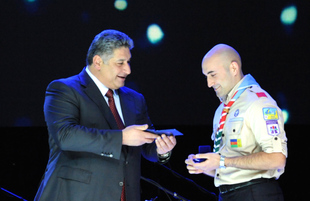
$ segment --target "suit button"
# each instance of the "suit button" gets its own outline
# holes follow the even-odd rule
[[[121,186],[123,186],[123,182],[119,182],[119,186],[123,187]]]

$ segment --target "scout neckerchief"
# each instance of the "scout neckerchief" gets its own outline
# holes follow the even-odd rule
[[[249,74],[246,74],[242,82],[233,96],[230,102],[226,105],[224,103],[224,107],[222,112],[220,121],[219,125],[214,141],[214,148],[213,150],[215,153],[219,151],[220,147],[221,140],[223,131],[223,128],[225,123],[226,117],[230,109],[230,108],[233,104],[245,90],[246,89],[252,86],[259,86],[259,85],[253,77]]]
[[[227,115],[230,109],[230,108],[233,104],[245,90],[248,87],[244,87],[236,91],[232,98],[227,105],[225,103],[223,110],[221,114],[221,117],[214,142],[214,147],[213,152],[216,153],[219,151],[221,141],[223,130],[223,129]]]

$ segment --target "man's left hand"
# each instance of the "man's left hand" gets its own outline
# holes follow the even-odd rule
[[[156,143],[157,149],[157,153],[160,154],[164,154],[170,151],[174,148],[176,144],[176,140],[175,136],[168,136],[164,134],[161,134],[163,135],[157,137],[155,141]]]

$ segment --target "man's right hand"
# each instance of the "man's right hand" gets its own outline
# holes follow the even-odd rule
[[[123,139],[122,143],[123,145],[134,146],[138,146],[142,145],[146,143],[151,143],[159,136],[157,135],[149,132],[145,132],[145,131],[148,127],[148,125],[146,124],[144,125],[135,125],[129,126],[124,129],[123,130]]]

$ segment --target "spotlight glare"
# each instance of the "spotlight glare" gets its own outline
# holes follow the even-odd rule
[[[115,1],[114,5],[116,9],[122,11],[126,9],[127,7],[127,1],[125,0],[115,0]]]
[[[156,24],[151,24],[147,29],[147,37],[150,42],[150,43],[155,44],[161,41],[164,35],[164,34],[161,28]]]
[[[292,6],[285,7],[282,11],[280,18],[282,23],[282,24],[286,25],[290,25],[294,24],[297,18],[297,10],[296,6],[292,5]]]

